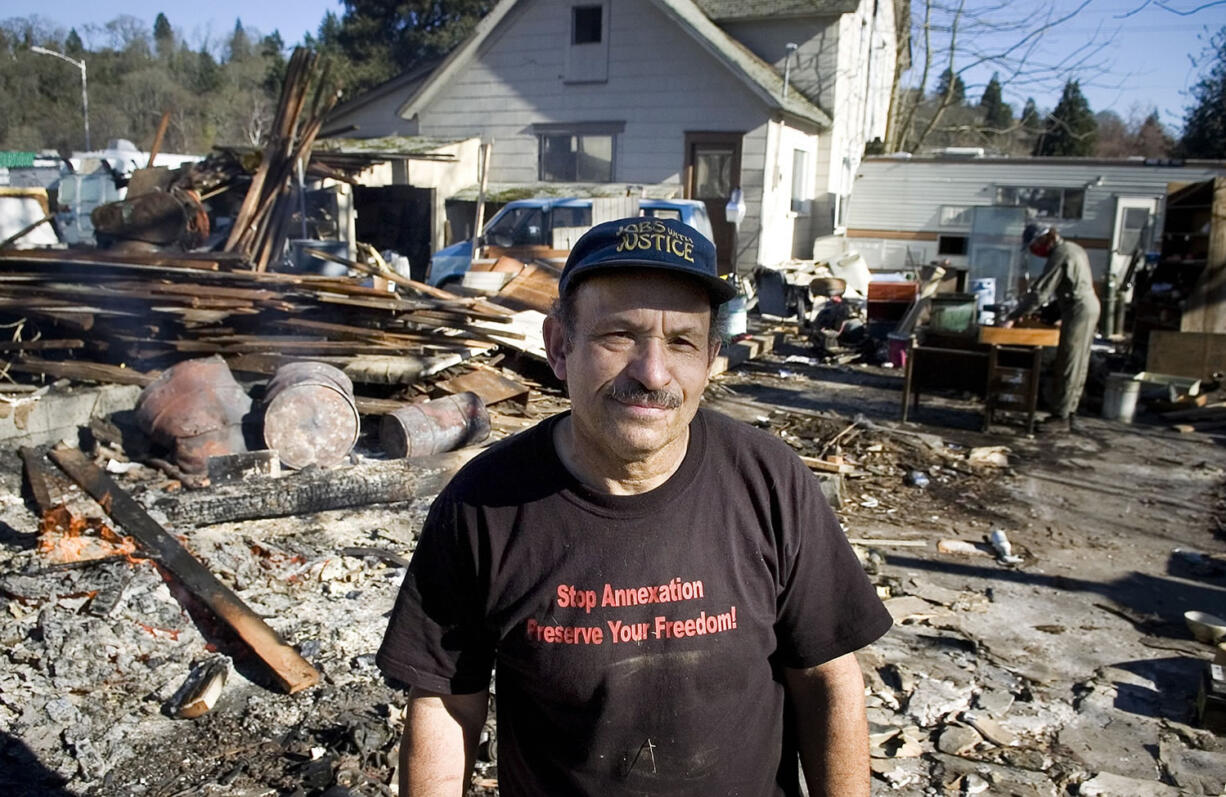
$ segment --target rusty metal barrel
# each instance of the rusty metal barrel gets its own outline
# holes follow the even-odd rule
[[[281,365],[268,384],[265,397],[264,438],[266,445],[277,452],[282,463],[288,467],[298,469],[313,465],[329,467],[342,462],[356,443],[360,429],[360,420],[354,397],[352,382],[341,370],[322,362],[303,361]]]
[[[136,416],[140,427],[158,443],[172,449],[175,463],[188,474],[206,472],[208,457],[246,452],[241,420],[251,408],[251,399],[237,382],[223,358],[216,356],[184,361],[169,368],[142,390],[136,405]]]
[[[474,392],[466,392],[403,407],[383,417],[380,430],[380,441],[385,452],[395,458],[414,458],[453,450],[486,440],[490,432],[489,416],[483,401]]]

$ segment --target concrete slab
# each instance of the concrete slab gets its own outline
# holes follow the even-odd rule
[[[38,397],[29,396],[0,402],[0,445],[16,447],[54,443],[66,438],[76,442],[79,427],[87,425],[90,419],[133,408],[141,391],[138,385],[102,385],[95,387],[83,387],[75,386],[52,390]]]

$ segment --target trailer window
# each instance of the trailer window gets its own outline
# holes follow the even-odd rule
[[[1085,190],[1080,188],[1038,188],[1032,187],[998,186],[996,192],[996,205],[1024,207],[1030,209],[1037,218],[1072,220],[1081,219],[1084,211]]]
[[[957,236],[939,235],[937,255],[958,256],[966,255],[968,250],[968,240],[967,236]]]

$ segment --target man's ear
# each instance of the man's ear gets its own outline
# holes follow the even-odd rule
[[[542,330],[548,364],[555,375],[561,381],[565,381],[567,372],[566,365],[567,359],[565,329],[558,319],[549,314],[544,320]]]

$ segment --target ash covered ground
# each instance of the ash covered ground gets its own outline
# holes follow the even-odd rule
[[[1190,637],[1182,612],[1226,608],[1226,570],[1210,555],[1226,552],[1222,531],[1226,449],[1211,435],[1177,435],[1160,426],[1129,427],[1088,419],[1077,437],[1026,438],[1019,423],[979,432],[978,404],[953,397],[926,399],[917,424],[896,425],[901,377],[885,369],[823,366],[788,360],[787,348],[719,377],[708,391],[708,405],[779,434],[803,456],[843,459],[840,518],[897,622],[891,633],[859,655],[866,679],[876,794],[1221,794],[1226,784],[1226,743],[1192,721],[1199,673],[1215,651]],[[0,789],[9,794],[322,795],[395,793],[395,761],[404,696],[374,668],[374,655],[430,499],[308,516],[169,530],[323,674],[318,686],[286,696],[213,618],[150,562],[128,557],[89,566],[53,564],[23,489],[17,452],[5,452],[0,461],[0,635],[6,660],[0,668],[0,720],[4,741]],[[175,719],[168,710],[192,668],[212,660],[226,663],[229,677],[217,705],[197,719]],[[150,507],[175,486],[157,472],[137,466],[116,479]],[[474,792],[497,793],[496,742],[483,743]],[[105,517],[67,478],[54,487],[81,516]],[[997,528],[1005,531],[1019,562],[1002,564],[986,537]],[[531,419],[554,413],[565,401],[547,393],[530,406]]]

